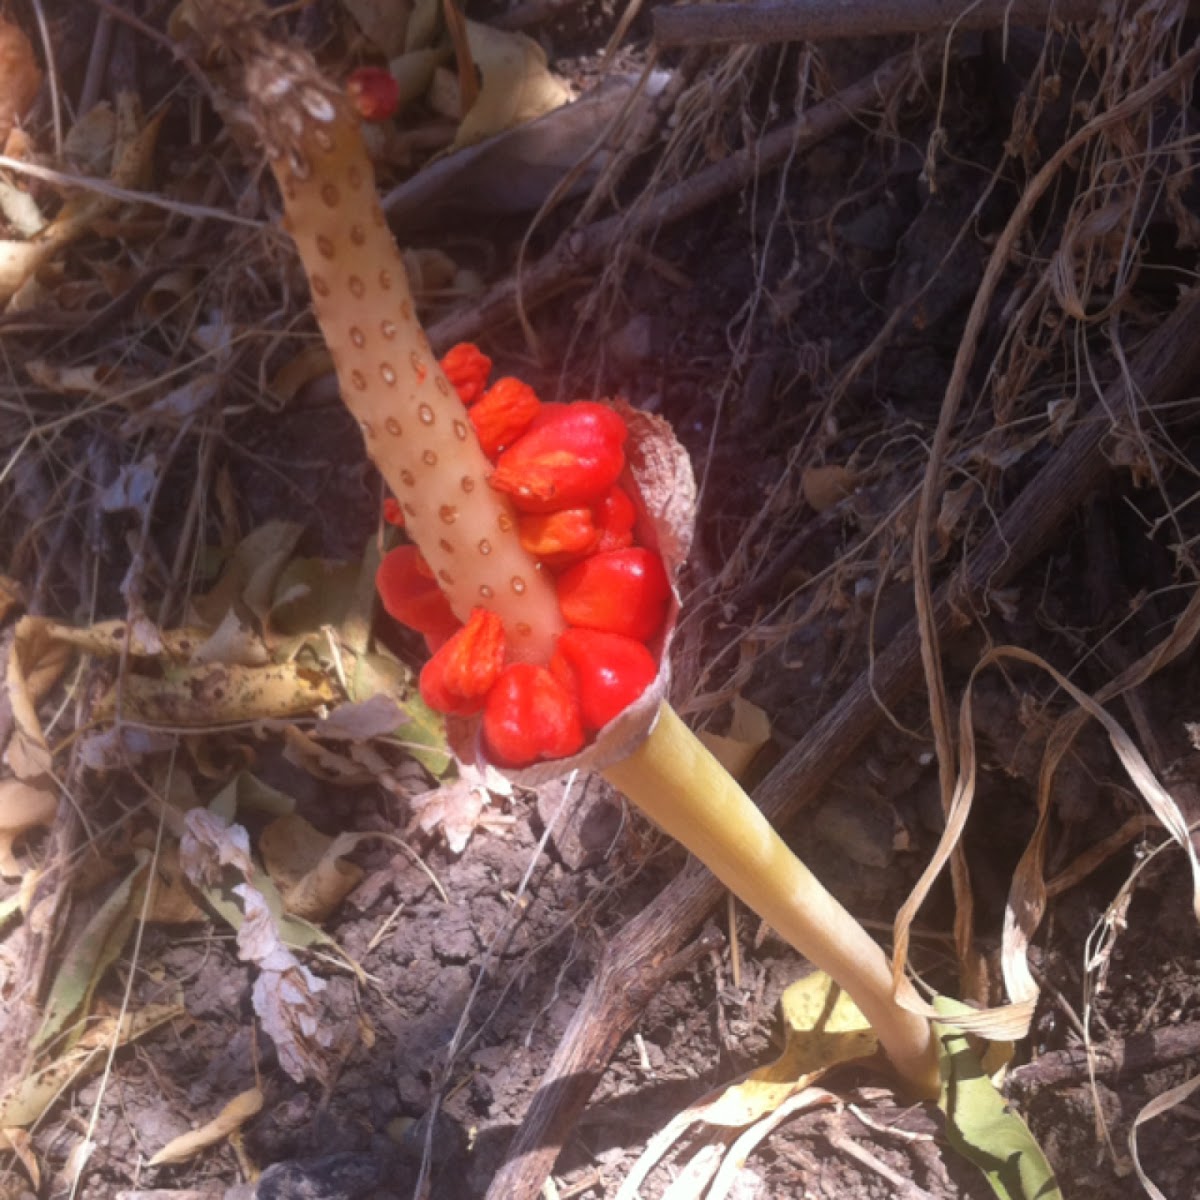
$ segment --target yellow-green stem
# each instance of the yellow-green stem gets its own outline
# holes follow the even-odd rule
[[[797,858],[767,821],[758,807],[667,704],[663,705],[650,737],[628,757],[604,770],[605,777],[666,832],[678,840],[780,935],[847,991],[874,1029],[894,1066],[919,1095],[937,1096],[938,1072],[929,1022],[901,1008],[892,996],[890,965],[882,949]]]

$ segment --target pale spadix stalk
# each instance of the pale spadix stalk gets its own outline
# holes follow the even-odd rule
[[[445,379],[416,320],[402,262],[376,199],[374,178],[353,111],[304,53],[255,39],[248,63],[249,106],[283,193],[288,224],[309,277],[317,318],[334,358],[344,400],[362,426],[369,451],[404,507],[408,529],[441,580],[459,617],[479,603],[501,614],[517,656],[545,662],[563,625],[553,590],[518,543],[512,510],[486,483],[488,468],[464,409]],[[868,1018],[900,1074],[921,1094],[936,1094],[937,1073],[928,1023],[900,1008],[892,998],[890,969],[883,951],[795,857],[744,792],[664,702],[658,709],[648,693],[646,711],[626,757],[603,768],[613,784],[701,860],[788,941],[841,984]]]
[[[355,112],[343,94],[324,80],[307,54],[266,42],[247,66],[248,106],[284,198],[285,221],[307,273],[316,315],[333,360],[343,401],[359,422],[368,451],[403,509],[407,528],[462,621],[477,604],[490,608],[503,619],[511,658],[545,663],[564,625],[552,583],[516,538],[514,512],[506,498],[486,484],[491,465],[481,450],[465,408],[441,368],[416,317],[401,253],[388,230]]]

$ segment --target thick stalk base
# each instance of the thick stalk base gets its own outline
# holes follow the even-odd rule
[[[923,1096],[937,1096],[939,1084],[935,1049],[929,1022],[901,1008],[893,998],[890,965],[883,951],[789,849],[745,792],[706,749],[667,703],[663,705],[651,735],[632,755],[602,771],[606,778],[657,824],[694,854],[732,891],[793,946],[846,990],[874,1029],[894,1066],[912,1089]]]

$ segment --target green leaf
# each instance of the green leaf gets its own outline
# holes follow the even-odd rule
[[[967,1036],[942,1023],[934,1023],[939,1042],[939,1064],[942,1080],[942,1094],[938,1104],[946,1116],[948,1141],[957,1152],[980,1167],[996,1195],[1003,1200],[1063,1200],[1051,1166],[1025,1123],[997,1090],[969,1045]],[[934,1007],[948,1017],[972,1011],[964,1004],[946,997],[937,997]]]
[[[103,975],[123,950],[142,903],[143,888],[150,861],[149,853],[142,853],[135,869],[123,880],[91,918],[68,949],[53,982],[46,1006],[42,1025],[34,1040],[34,1048],[40,1051],[61,1034],[77,1014],[80,1019],[72,1031],[71,1042],[81,1033],[94,991]]]
[[[208,808],[231,824],[235,822],[239,813],[247,810],[254,811],[277,817],[290,815],[295,812],[296,804],[294,798],[266,784],[250,772],[242,770],[222,788],[208,803]]]
[[[415,686],[412,673],[406,666],[387,655],[377,652],[363,655],[356,662],[347,679],[351,700],[363,701],[381,693],[391,697],[409,719],[396,733],[396,737],[434,778],[442,778],[450,768],[453,760],[447,750],[444,718],[425,704]]]

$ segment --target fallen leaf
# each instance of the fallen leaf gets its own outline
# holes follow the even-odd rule
[[[109,513],[129,511],[143,516],[147,514],[156,489],[159,477],[159,467],[157,456],[152,452],[135,463],[127,464],[120,469],[116,479],[100,494],[99,503],[101,510]]]
[[[848,995],[821,972],[814,972],[788,986],[780,1000],[786,1040],[784,1050],[774,1062],[750,1072],[742,1081],[726,1088],[716,1100],[703,1106],[701,1117],[708,1124],[740,1126],[751,1124],[773,1110],[789,1097],[812,1083],[830,1068],[852,1060],[871,1056],[877,1048],[877,1038]]]
[[[35,1049],[44,1049],[66,1031],[74,1019],[67,1045],[73,1044],[83,1032],[94,991],[104,974],[122,952],[142,904],[142,891],[149,865],[149,855],[142,854],[137,865],[114,890],[89,920],[68,948],[55,975],[44,1010],[43,1022],[33,1042]]]
[[[192,662],[198,664],[219,664],[258,667],[266,665],[270,660],[270,654],[260,638],[245,627],[232,608],[227,612],[216,630],[197,646],[191,657]]]
[[[153,1004],[123,1015],[119,1021],[111,1016],[98,1016],[82,1034],[71,1050],[24,1076],[0,1102],[0,1132],[31,1125],[38,1121],[53,1102],[68,1091],[73,1085],[106,1062],[114,1039],[118,1046],[127,1045],[186,1013],[181,1004]]]
[[[6,18],[0,16],[0,149],[4,148],[15,124],[21,119],[32,104],[41,85],[42,73],[36,62],[30,41],[21,29]]]
[[[56,641],[50,632],[50,623],[38,617],[22,616],[15,626],[13,642],[7,661],[5,681],[14,723],[14,728],[4,758],[18,778],[31,779],[51,774],[52,759],[37,713],[37,706],[62,675],[72,654],[71,648]]]
[[[831,465],[809,466],[803,471],[801,479],[801,490],[805,500],[815,512],[823,512],[852,493],[857,483],[856,475],[844,465]]]
[[[364,870],[344,858],[360,843],[361,835],[342,833],[336,839],[322,833],[297,814],[273,820],[261,833],[259,846],[267,872],[279,890],[287,912],[318,923],[329,917],[363,878]]]
[[[951,1147],[981,1168],[995,1194],[1003,1200],[1061,1200],[1062,1195],[1052,1170],[1035,1138],[1011,1104],[1002,1096],[982,1068],[964,1033],[947,1026],[935,1024],[943,1091],[938,1105],[946,1115],[946,1134]],[[949,1018],[971,1012],[967,1005],[939,996],[934,1006]]]
[[[243,1092],[227,1103],[218,1115],[204,1125],[171,1140],[150,1158],[147,1165],[152,1166],[184,1162],[205,1149],[222,1141],[261,1111],[265,1099],[261,1090],[256,1087]]]
[[[537,42],[522,33],[498,30],[474,21],[467,21],[467,34],[471,52],[482,79],[479,96],[461,121],[454,144],[455,148],[470,145],[515,126],[523,124],[567,103],[572,98],[568,86],[548,70],[546,54]]]
[[[741,778],[760,750],[770,741],[771,735],[770,719],[764,710],[748,701],[739,694],[732,701],[732,717],[729,732],[724,735],[714,734],[706,731],[699,734],[700,740],[734,778]]]
[[[207,594],[193,598],[191,604],[201,623],[214,629],[235,602],[242,600],[260,620],[264,620],[269,610],[279,573],[288,562],[304,529],[299,523],[273,520],[264,523],[246,536],[236,547],[217,583]]]
[[[0,781],[0,877],[13,878],[21,876],[25,871],[13,855],[13,846],[22,835],[31,829],[52,825],[57,810],[58,802],[55,793],[47,787],[30,783],[21,779],[9,778]]]
[[[255,964],[260,971],[252,990],[252,1003],[265,1031],[275,1044],[280,1067],[298,1083],[310,1078],[324,1080],[328,1078],[333,1037],[332,1027],[322,1021],[321,1003],[316,998],[327,986],[299,962],[283,941],[262,894],[252,886],[244,883],[233,890],[241,897],[244,908],[244,921],[238,935],[239,957]]]
[[[342,704],[314,723],[311,731],[313,736],[341,740],[364,741],[393,734],[412,720],[392,697],[377,693],[362,701]]]
[[[313,711],[338,699],[334,686],[322,673],[293,663],[256,667],[218,664],[168,668],[161,678],[131,673],[97,702],[94,716],[101,721],[114,718],[119,697],[122,717],[148,725],[192,729],[203,729]]]

